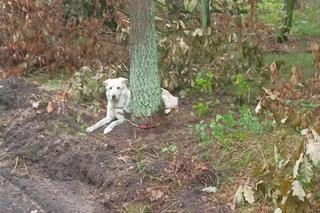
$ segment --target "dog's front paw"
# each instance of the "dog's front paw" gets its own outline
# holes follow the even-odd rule
[[[112,128],[106,127],[104,130],[104,134],[107,134],[111,132],[112,130]]]
[[[88,127],[87,129],[86,127],[86,132],[89,133],[93,132],[94,130],[94,128],[92,127]]]
[[[172,110],[170,109],[165,109],[165,114],[169,114]]]

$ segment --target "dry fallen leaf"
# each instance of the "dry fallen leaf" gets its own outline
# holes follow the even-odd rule
[[[238,207],[239,206],[242,201],[243,203],[243,187],[244,186],[240,185],[236,192],[234,196],[233,201],[232,209],[235,210],[237,206]]]
[[[209,193],[216,193],[217,192],[217,188],[214,186],[208,186],[210,187],[206,187],[202,189],[201,190],[201,191]]]
[[[32,103],[32,106],[34,109],[38,109],[40,103],[41,102],[37,101]]]
[[[243,188],[243,194],[244,198],[249,204],[253,204],[255,202],[254,193],[251,187],[246,184]]]
[[[286,118],[281,119],[281,123],[284,124],[285,124],[288,118],[288,116],[284,117]]]
[[[291,80],[291,84],[295,86],[295,85],[299,85],[298,84],[301,80],[301,71],[299,67],[297,66],[293,66],[291,70],[292,74]]]
[[[308,143],[306,149],[306,153],[309,157],[310,161],[311,159],[314,166],[319,166],[320,164],[320,154],[319,156],[320,150],[320,143],[318,142],[316,142],[312,141]]]
[[[126,155],[125,156],[121,156],[117,157],[117,160],[119,160],[127,164],[129,159],[130,159],[130,157]]]
[[[272,93],[270,89],[267,89],[263,87],[263,89],[267,95],[267,98],[270,98],[272,100],[278,100],[280,99],[276,96],[278,95],[274,95],[276,94]]]
[[[298,200],[304,201],[306,196],[305,190],[303,189],[302,184],[298,181],[297,180],[293,182],[292,185],[292,196],[296,196],[300,199]]]
[[[261,112],[261,107],[262,109],[261,104],[261,100],[259,100],[259,102],[255,109],[255,113],[258,114]]]
[[[299,174],[299,168],[301,163],[302,163],[304,155],[304,153],[301,153],[299,158],[296,162],[293,168],[293,177],[296,178]]]
[[[270,65],[271,77],[273,82],[275,82],[275,81],[278,77],[279,76],[279,72],[277,66],[275,62],[274,62]]]
[[[155,189],[147,188],[147,190],[146,190],[149,195],[149,199],[151,202],[156,201],[162,198],[164,194],[164,192],[158,189]]]
[[[48,102],[47,108],[47,112],[50,113],[53,111],[52,102]]]

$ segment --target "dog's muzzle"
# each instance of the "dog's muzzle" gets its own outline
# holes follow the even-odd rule
[[[111,96],[112,100],[116,100],[116,95],[113,95]]]

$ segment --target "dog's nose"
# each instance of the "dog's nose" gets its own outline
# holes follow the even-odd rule
[[[112,95],[112,99],[116,99],[116,95]]]

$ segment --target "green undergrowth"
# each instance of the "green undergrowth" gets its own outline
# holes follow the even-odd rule
[[[314,75],[314,71],[312,57],[311,53],[301,52],[303,53],[274,54],[270,54],[265,56],[264,60],[265,64],[270,64],[275,61],[279,61],[284,62],[281,64],[283,64],[280,69],[280,75],[281,75],[287,79],[290,79],[291,75],[292,75],[291,70],[292,66],[297,65],[299,65],[303,74],[303,79],[307,79]]]
[[[305,8],[295,11],[293,18],[293,25],[291,33],[300,37],[311,36],[320,36],[320,17],[319,13],[320,9],[320,2],[318,1],[312,1]]]
[[[220,113],[216,110],[212,110],[209,103],[199,99],[193,108],[195,112],[202,120],[191,127],[197,138],[197,144],[200,150],[199,154],[203,160],[211,163],[212,167],[223,174],[223,178],[218,187],[217,197],[224,199],[227,190],[234,191],[234,204],[238,205],[240,212],[257,212],[261,205],[266,206],[270,211],[300,213],[313,208],[311,203],[319,202],[318,184],[320,159],[318,155],[320,138],[314,130],[308,115],[314,115],[319,107],[318,99],[309,99],[301,95],[300,99],[289,99],[289,97],[280,97],[286,107],[284,114],[275,111],[264,109],[262,114],[257,114],[254,106],[245,104],[240,107],[231,103],[226,112]],[[291,67],[298,64],[304,73],[304,81],[313,75],[312,61],[310,54],[300,53],[299,54],[277,55],[269,55],[266,59],[266,64],[278,60],[283,60],[280,74],[288,80],[291,76]],[[238,82],[233,87],[234,93],[238,96],[243,95],[243,91],[252,89],[250,84],[244,79],[237,77]],[[240,188],[235,190],[235,185]],[[210,108],[210,114],[206,111]],[[271,99],[276,103],[276,99]]]
[[[72,77],[72,74],[71,73],[66,71],[63,69],[62,69],[53,74],[51,74],[47,72],[40,72],[36,71],[36,72],[31,74],[27,76],[27,80],[31,82],[35,82],[37,83],[43,88],[47,90],[60,90],[65,86],[67,81]]]
[[[236,150],[240,149],[247,147],[250,138],[264,134],[271,129],[271,121],[261,121],[248,106],[244,106],[239,109],[235,111],[230,111],[224,114],[216,114],[211,120],[207,121],[202,120],[197,124],[192,127],[199,139],[199,145],[205,152],[201,154],[205,160],[209,159],[210,153],[210,149],[206,149],[209,147],[218,147],[221,152],[228,153],[232,153]],[[239,158],[234,166],[237,167],[246,166],[250,162],[252,158],[251,154],[247,155],[245,151],[243,156],[239,156]],[[216,165],[223,168],[225,165]],[[237,168],[232,168],[233,170],[237,170]],[[220,161],[223,163],[224,161]]]
[[[130,203],[124,206],[121,212],[122,213],[150,213],[152,212],[150,206],[148,204],[140,202],[134,202]]]
[[[291,35],[300,37],[313,36],[320,36],[320,18],[319,14],[320,6],[320,1],[308,1],[299,9],[294,10],[293,18],[293,22],[291,30]],[[277,31],[281,25],[284,16],[283,9],[283,1],[273,0],[269,0],[267,1],[263,1],[259,2],[258,7],[258,18],[264,23],[268,25],[272,29]]]
[[[283,191],[296,190],[298,182],[294,182],[295,180],[302,181],[302,187],[315,195],[314,199],[318,199],[315,184],[311,178],[311,165],[307,161],[308,169],[308,181],[305,181],[303,165],[297,179],[292,179],[292,168],[295,172],[299,156],[302,156],[302,150],[305,139],[301,134],[289,126],[272,123],[271,116],[267,114],[258,117],[253,110],[245,106],[238,110],[232,111],[222,114],[217,114],[209,121],[201,121],[192,128],[198,139],[198,144],[201,158],[205,161],[209,161],[215,169],[223,174],[223,178],[218,188],[218,197],[225,192],[226,188],[230,187],[230,190],[234,190],[234,185],[240,185],[251,178],[259,189],[249,188],[251,193],[254,191],[255,205],[258,207],[260,202],[267,204],[271,209],[274,205],[282,209],[289,209],[300,203],[303,209],[307,209],[306,202],[300,202],[293,194],[288,194],[288,199],[283,206],[274,200],[273,202],[270,194],[275,195]],[[245,212],[255,207],[248,205],[248,199],[239,197],[240,201],[241,209]],[[285,196],[279,194],[279,200],[285,199]],[[270,192],[264,191],[269,189]],[[259,187],[266,187],[260,189]],[[292,183],[292,189],[290,188]]]

